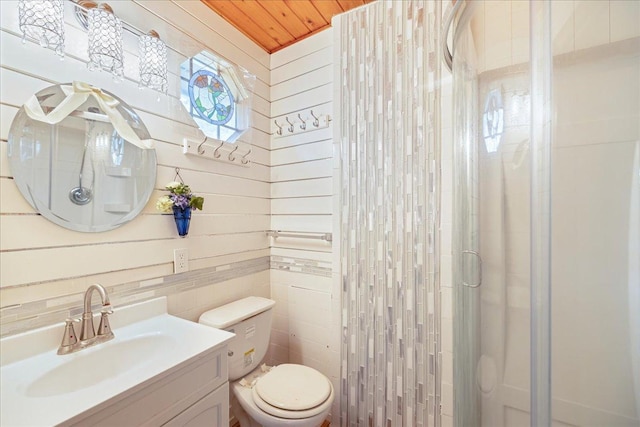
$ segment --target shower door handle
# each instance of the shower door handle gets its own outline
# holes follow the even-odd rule
[[[462,284],[465,286],[472,288],[477,288],[481,286],[482,284],[482,259],[479,253],[475,251],[469,250],[465,250],[461,252],[464,254],[470,254],[475,256],[478,260],[478,282],[474,284],[472,284],[466,283],[463,279]]]

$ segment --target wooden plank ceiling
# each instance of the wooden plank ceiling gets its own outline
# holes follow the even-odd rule
[[[200,0],[206,5],[226,20],[269,53],[275,52],[330,26],[333,16],[375,0]]]

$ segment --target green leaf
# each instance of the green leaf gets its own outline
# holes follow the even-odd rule
[[[191,198],[190,205],[193,209],[200,210],[204,209],[203,208],[204,198],[202,197],[195,196]]]
[[[204,112],[205,108],[202,104],[200,98],[196,98],[195,101],[197,108],[202,112]]]

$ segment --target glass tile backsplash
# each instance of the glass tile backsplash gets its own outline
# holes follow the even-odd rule
[[[342,323],[341,419],[342,426],[438,426],[439,390],[437,386],[438,328],[437,247],[439,156],[439,44],[440,1],[379,1],[334,18],[339,75],[338,122],[340,132]]]
[[[106,287],[112,304],[116,310],[119,305],[129,304],[161,296],[168,296],[189,290],[203,287],[268,270],[270,266],[270,256],[256,258],[157,278],[148,280],[125,283]],[[49,299],[29,302],[0,308],[0,336],[6,336],[32,329],[64,321],[67,317],[77,317],[82,314],[83,292]],[[94,309],[99,311],[97,304]]]

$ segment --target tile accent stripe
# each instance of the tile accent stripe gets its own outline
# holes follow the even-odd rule
[[[161,296],[167,296],[191,289],[199,288],[264,271],[270,269],[270,260],[268,256],[256,258],[157,278],[106,287],[114,307],[133,303]],[[50,299],[34,301],[0,308],[0,336],[6,336],[36,328],[64,321],[67,317],[77,317],[82,313],[83,293],[79,293]],[[95,309],[100,310],[96,304]]]
[[[315,260],[302,258],[275,256],[271,256],[271,269],[278,270],[283,270],[292,272],[308,274],[325,277],[332,277],[332,262],[326,262]]]

